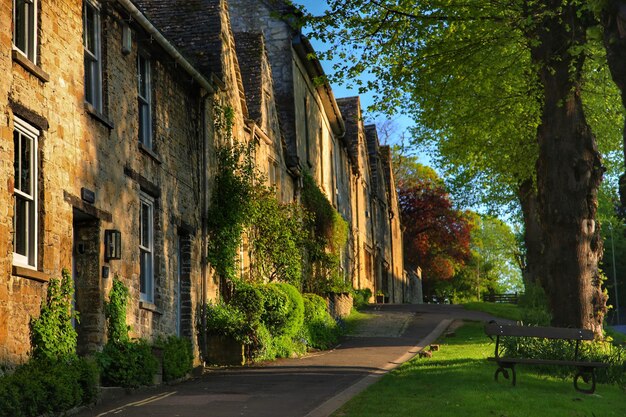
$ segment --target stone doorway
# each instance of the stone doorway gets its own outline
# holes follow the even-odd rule
[[[79,319],[76,325],[78,335],[77,350],[78,354],[85,354],[93,352],[104,343],[103,289],[100,274],[101,269],[100,260],[101,225],[99,219],[74,207],[73,214],[73,241],[72,272],[75,289],[75,307],[79,314]]]

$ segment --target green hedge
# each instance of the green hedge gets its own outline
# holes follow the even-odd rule
[[[57,360],[43,359],[32,360],[16,369],[15,373],[6,375],[0,378],[0,417],[32,417],[47,413],[59,413],[69,410],[74,407],[95,402],[97,395],[98,368],[93,360],[73,356]]]
[[[191,343],[189,339],[182,338],[174,336],[168,336],[170,337],[158,339],[154,346],[162,349],[163,371],[163,377],[165,381],[170,381],[184,377],[192,370],[193,364],[193,351]]]
[[[154,381],[153,379],[158,367],[158,362],[152,353],[152,347],[143,339],[114,343],[108,343],[104,346],[103,350],[97,357],[101,372],[101,383],[105,386],[118,386],[130,388],[153,385]]]
[[[341,330],[335,321],[330,315],[327,308],[326,300],[317,294],[303,294],[304,308],[304,336],[309,346],[319,349],[328,349],[334,346],[338,343],[341,332]]]

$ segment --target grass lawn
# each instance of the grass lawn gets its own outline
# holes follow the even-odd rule
[[[485,361],[486,357],[493,355],[493,346],[483,332],[481,324],[469,323],[456,331],[456,336],[442,340],[440,351],[434,353],[431,359],[416,358],[386,375],[379,381],[351,400],[332,416],[339,417],[421,417],[455,416],[470,417],[626,417],[626,392],[617,386],[600,384],[593,395],[582,394],[574,390],[571,378],[566,380],[535,374],[529,366],[518,366],[517,386],[513,387],[508,381],[494,382],[495,364]]]
[[[349,316],[344,319],[344,326],[345,324],[344,333],[349,334],[353,332],[358,326],[367,321],[373,318],[372,314],[365,313],[360,311],[355,308],[353,308]]]
[[[464,308],[475,311],[480,311],[485,312],[497,317],[513,320],[521,320],[521,313],[519,308],[517,305],[505,303],[477,302],[470,302],[463,304]]]

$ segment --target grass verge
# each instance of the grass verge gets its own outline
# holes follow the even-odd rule
[[[415,358],[385,376],[379,381],[351,400],[332,416],[339,417],[418,417],[422,416],[435,417],[443,416],[484,417],[488,416],[507,417],[592,417],[596,416],[611,417],[622,417],[626,415],[625,391],[615,385],[598,385],[595,395],[581,394],[574,390],[571,379],[564,380],[534,373],[531,367],[521,365],[518,370],[518,386],[512,387],[508,381],[498,383],[493,380],[495,365],[484,360],[493,354],[493,346],[483,333],[482,324],[470,323],[456,330],[456,337],[445,339],[441,344],[441,349],[430,359]]]

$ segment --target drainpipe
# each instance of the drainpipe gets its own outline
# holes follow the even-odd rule
[[[206,218],[208,207],[208,193],[207,156],[207,145],[208,139],[206,110],[207,112],[207,99],[211,96],[211,92],[207,92],[201,97],[202,127],[202,156],[201,160],[202,184],[201,197],[202,195],[201,214],[201,310],[202,342],[201,351],[202,357],[206,359],[207,347],[206,314],[207,296],[206,298],[207,286],[207,269],[208,265],[206,252],[208,239],[207,232],[207,222]]]

